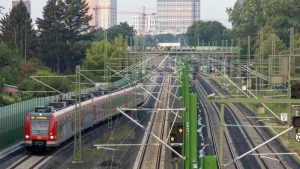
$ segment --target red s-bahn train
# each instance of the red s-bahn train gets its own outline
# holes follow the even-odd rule
[[[73,105],[57,111],[52,111],[53,107],[49,106],[34,112],[31,112],[26,116],[25,123],[24,144],[28,152],[29,151],[42,151],[57,147],[65,141],[69,139],[74,136],[75,125],[74,121],[75,115],[75,105]],[[91,127],[105,120],[110,116],[114,116],[120,113],[116,112],[116,107],[132,107],[141,104],[144,100],[144,94],[140,93],[143,90],[138,86],[133,89],[133,87],[129,88],[107,95],[105,95],[81,102],[81,131]]]

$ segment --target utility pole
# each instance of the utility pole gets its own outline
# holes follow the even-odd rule
[[[190,148],[189,141],[189,136],[190,138],[189,131],[189,99],[189,79],[188,72],[189,64],[186,63],[186,67],[183,70],[183,78],[182,76],[183,84],[183,105],[185,109],[182,116],[183,120],[184,138],[183,146],[183,150],[184,154],[183,154],[186,158],[184,162],[184,168],[188,169],[190,168],[189,161],[190,160],[189,153]]]
[[[240,46],[240,38],[237,39],[238,53],[238,60],[237,58],[238,62],[237,66],[239,70],[238,72],[238,76],[240,79],[241,75],[241,66],[240,53],[241,53]],[[242,79],[238,80],[239,84],[241,84],[241,80]]]
[[[186,158],[184,162],[184,168],[188,169],[193,168],[194,168],[196,165],[198,169],[198,164],[197,149],[194,147],[197,147],[197,123],[195,119],[197,119],[197,96],[198,95],[189,93],[189,80],[190,80],[188,72],[189,68],[189,64],[187,63],[184,65],[186,66],[182,71],[182,87],[180,91],[181,94],[183,99],[183,106],[185,109],[182,116],[183,120],[183,131],[184,129],[183,135],[184,139],[182,149],[183,154]]]
[[[290,63],[289,70],[290,68],[288,76],[289,77],[287,91],[288,99],[291,99],[291,74],[295,73],[295,57],[293,56],[294,54],[294,29],[292,26],[290,29],[290,55],[291,55],[289,60],[289,62],[290,60],[289,65]],[[288,121],[288,125],[291,126],[292,112],[291,108],[291,104],[289,102],[287,105]]]
[[[190,140],[189,146],[190,144],[189,157],[189,161],[190,167],[194,169],[195,165],[197,165],[197,169],[198,169],[198,164],[197,149],[193,147],[197,147],[198,142],[197,141],[197,121],[194,119],[197,119],[197,95],[195,94],[189,94],[189,99],[190,103],[189,105],[190,109],[189,113],[189,117],[190,133]]]
[[[250,51],[251,53],[251,43],[250,45],[251,41],[250,36],[248,36],[248,49],[247,64],[248,69],[250,65],[250,56],[251,58],[250,54],[251,55]],[[246,83],[247,88],[250,87],[249,81],[250,82],[249,76],[249,72],[247,70],[247,83],[246,81],[247,85]]]
[[[74,144],[73,159],[72,163],[83,163],[81,156],[81,99],[80,95],[81,93],[80,82],[81,84],[80,75],[80,66],[77,65],[76,68],[76,87],[75,85],[76,92],[75,107],[76,111],[75,118],[75,129]]]
[[[25,52],[24,54],[25,58],[25,62],[27,58],[27,25],[28,15],[27,17],[28,13],[27,10],[25,16],[26,16],[25,21],[25,49],[24,53]]]
[[[263,76],[263,56],[264,58],[263,53],[263,43],[264,39],[263,30],[261,30],[260,35],[260,72]],[[262,79],[260,77],[259,79],[259,83],[260,81],[259,86],[259,90],[261,92],[259,92],[261,96],[262,85],[261,87],[262,83]]]

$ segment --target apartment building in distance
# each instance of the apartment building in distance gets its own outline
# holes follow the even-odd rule
[[[90,26],[94,26],[96,30],[97,29],[100,28],[107,29],[117,24],[117,0],[86,0],[86,1],[89,5],[89,9],[88,14],[93,16],[93,18],[89,23]]]
[[[151,14],[144,16],[142,14],[133,16],[131,16],[131,20],[130,25],[136,30],[137,34],[137,35],[148,34],[156,34],[156,32],[157,18],[156,13],[152,13],[154,14]]]

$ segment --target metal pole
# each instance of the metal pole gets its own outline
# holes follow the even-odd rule
[[[221,168],[223,167],[223,162],[224,146],[224,104],[221,104],[221,108],[220,121],[220,139],[219,137],[220,141],[220,149],[219,160]]]
[[[237,58],[238,62],[238,65],[237,63],[239,71],[238,72],[238,77],[241,77],[241,69],[240,54],[240,50],[241,52],[240,47],[240,38],[237,39],[238,53],[238,60]],[[239,85],[241,85],[241,78],[239,81]]]
[[[231,54],[233,51],[233,39],[231,39]]]
[[[264,58],[263,53],[263,40],[264,42],[263,30],[261,30],[260,39],[260,72],[263,76],[263,65],[262,67],[263,63],[263,56]],[[259,80],[259,90],[261,91],[262,89],[262,85],[261,87],[262,83],[262,79],[260,77]],[[259,92],[260,96],[262,93],[262,92]]]
[[[288,86],[287,91],[288,99],[291,99],[291,73],[294,73],[294,70],[292,68],[293,65],[295,65],[294,57],[292,57],[290,56],[288,60],[289,66],[288,79],[289,77],[288,82]],[[294,53],[294,28],[290,28],[290,55],[293,55]],[[288,126],[291,126],[292,112],[291,108],[291,104],[287,104],[288,121]]]
[[[197,152],[197,148],[194,147],[197,147],[197,111],[197,95],[195,94],[190,94],[190,107],[189,116],[190,122],[189,120],[190,134],[190,151],[190,155],[188,159],[189,161],[190,166],[192,167],[194,163],[198,163]]]
[[[248,52],[247,63],[247,67],[251,66],[250,65],[250,59],[251,55],[250,57],[251,53],[250,55],[251,49],[251,48],[250,44],[251,46],[250,41],[251,43],[250,39],[251,41],[250,36],[248,36]],[[247,83],[246,81],[247,85],[246,83],[247,88],[251,87],[249,85],[249,73],[247,70]]]
[[[75,129],[74,144],[73,159],[72,163],[81,163],[83,162],[81,156],[81,102],[80,91],[81,93],[80,84],[80,66],[77,65],[76,68],[76,87],[75,85],[76,91],[75,108],[76,109],[75,120]]]
[[[186,111],[183,112],[184,117],[183,115],[184,133],[183,131],[184,139],[183,143],[184,147],[184,152],[183,156],[187,157],[186,158],[185,162],[184,160],[184,165],[186,169],[189,169],[189,159],[190,161],[189,152],[190,149],[189,144],[189,136],[190,138],[189,131],[189,109],[190,111],[189,104],[189,82],[188,69],[189,65],[190,64],[186,63],[186,68],[184,69],[183,82],[184,80],[183,91],[184,106],[186,110]]]

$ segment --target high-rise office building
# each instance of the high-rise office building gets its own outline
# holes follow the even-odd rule
[[[200,0],[157,0],[157,30],[161,33],[170,33],[177,34],[184,33],[186,32],[188,27],[192,25],[195,21],[200,20]]]
[[[31,0],[22,0],[22,1],[25,5],[29,14],[31,14]],[[12,0],[12,5],[13,7],[20,3],[21,0]]]
[[[89,5],[89,9],[88,14],[93,16],[93,19],[89,22],[90,26],[95,26],[97,29],[101,27],[102,28],[107,29],[117,24],[117,0],[85,0],[87,1]]]

